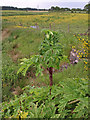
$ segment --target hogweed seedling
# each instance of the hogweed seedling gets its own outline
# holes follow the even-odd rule
[[[59,41],[58,33],[54,31],[53,32],[49,30],[42,30],[44,31],[41,31],[45,33],[45,37],[43,41],[40,46],[39,50],[39,54],[37,55],[30,56],[32,57],[29,59],[25,59],[27,58],[22,59],[21,66],[17,73],[23,72],[22,73],[25,77],[26,72],[31,65],[35,65],[34,66],[36,69],[36,76],[41,75],[42,75],[43,70],[44,72],[43,68],[47,69],[49,74],[50,86],[54,85],[53,84],[53,68],[58,69],[59,69],[61,59],[62,60],[67,60],[67,58],[64,54],[63,56],[63,48]]]

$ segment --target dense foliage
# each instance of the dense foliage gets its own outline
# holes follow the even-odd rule
[[[88,118],[88,97],[90,93],[88,91],[88,81],[87,79],[79,78],[74,78],[72,79],[68,78],[63,80],[60,80],[59,84],[55,85],[52,86],[51,96],[49,93],[49,87],[45,87],[37,88],[29,86],[29,85],[24,88],[23,89],[23,94],[20,96],[15,96],[15,99],[10,101],[9,103],[5,102],[2,105],[2,117],[9,118],[20,118],[18,117],[25,118]]]

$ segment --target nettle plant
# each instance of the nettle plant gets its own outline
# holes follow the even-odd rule
[[[60,61],[63,60],[67,59],[67,57],[63,55],[63,48],[59,41],[58,33],[54,31],[53,32],[49,30],[43,30],[44,34],[45,32],[45,37],[43,41],[40,46],[39,50],[39,54],[37,55],[30,56],[32,57],[29,59],[26,58],[22,59],[21,66],[19,70],[18,69],[18,73],[22,72],[22,73],[25,77],[26,72],[31,65],[35,65],[34,66],[36,69],[36,76],[41,75],[42,75],[44,70],[43,68],[47,69],[49,74],[50,84],[51,87],[53,84],[53,68],[55,69],[59,69]]]

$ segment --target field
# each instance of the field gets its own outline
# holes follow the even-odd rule
[[[88,42],[88,14],[84,13],[57,12],[40,11],[40,12],[34,11],[36,12],[30,11],[8,11],[4,10],[6,11],[2,11],[2,92],[3,94],[2,99],[3,103],[2,116],[8,118],[12,117],[17,118],[20,116],[22,118],[79,118],[88,118],[88,98],[89,94],[88,89],[88,47],[89,47]],[[37,77],[35,76],[36,70],[34,66],[30,66],[25,76],[21,74],[16,74],[20,67],[20,63],[22,58],[29,58],[33,55],[39,55],[39,48],[44,38],[44,33],[40,31],[45,29],[49,29],[49,30],[58,32],[59,40],[63,48],[63,54],[67,56],[68,61],[64,61],[60,62],[60,69],[58,70],[55,69],[53,73],[53,84],[52,91],[51,95],[47,95],[49,92],[49,77],[48,73],[46,69],[44,69],[43,76],[38,75]],[[70,53],[73,48],[78,52],[79,62],[76,64],[70,64]],[[10,103],[5,107],[6,102]],[[48,105],[52,107],[48,110]],[[16,112],[13,111],[13,108],[16,109]],[[65,67],[68,63],[67,70]],[[28,105],[31,104],[30,110]],[[16,100],[18,104],[15,103],[15,99]],[[28,97],[30,94],[31,98]],[[25,102],[25,97],[27,102]],[[44,111],[50,112],[48,113]],[[20,102],[21,99],[21,104]],[[22,111],[21,109],[22,106]]]

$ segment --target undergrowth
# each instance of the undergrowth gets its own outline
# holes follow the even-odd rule
[[[23,94],[20,96],[15,96],[15,98],[9,102],[8,103],[6,102],[2,103],[2,118],[86,118],[84,119],[88,118],[88,96],[90,95],[88,91],[88,79],[80,78],[76,78],[70,79],[72,78],[68,78],[61,81],[59,81],[59,83],[55,85],[52,86],[51,91],[51,96],[50,93],[50,87],[43,87],[37,88],[29,86],[29,85],[23,88]]]

